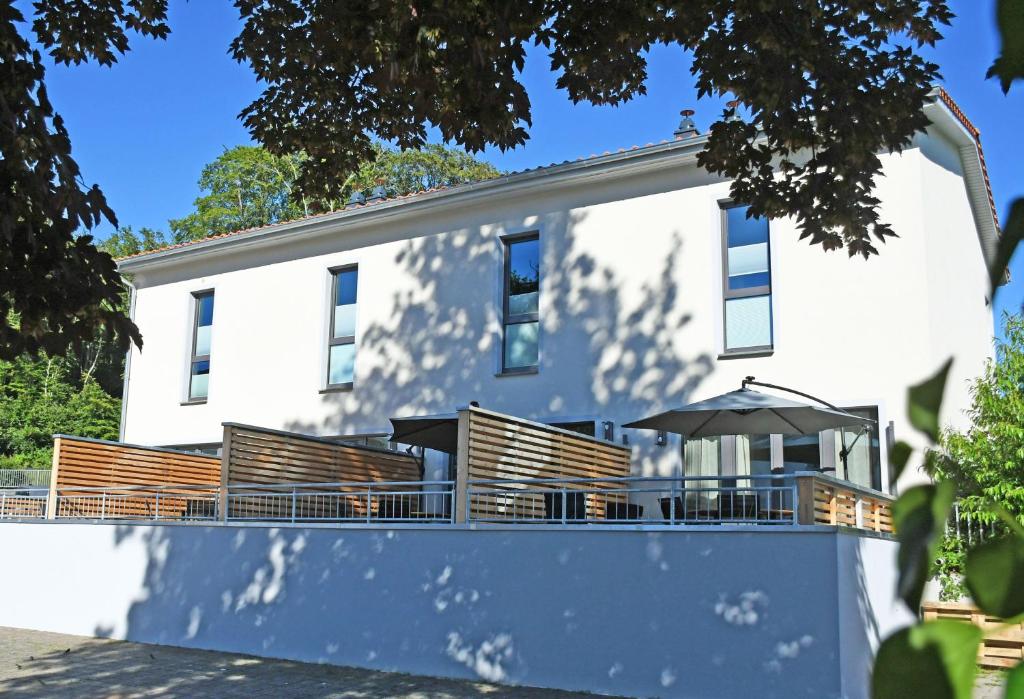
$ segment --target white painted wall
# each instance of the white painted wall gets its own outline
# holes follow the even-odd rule
[[[28,590],[45,604],[0,604],[0,625],[396,671],[644,697],[795,697],[868,699],[866,664],[879,637],[913,619],[893,602],[894,542],[820,529],[696,527],[670,531],[532,528],[478,530],[416,527],[396,529],[45,523],[0,523],[0,548],[5,560],[19,560],[19,576],[0,576],[0,599],[17,600]]]
[[[805,244],[790,220],[772,222],[775,352],[769,357],[723,360],[719,201],[727,197],[728,185],[711,178],[684,159],[671,169],[549,187],[545,193],[456,207],[436,207],[420,215],[361,225],[358,220],[322,226],[303,239],[176,261],[138,272],[135,317],[146,343],[143,352],[132,351],[124,441],[156,445],[219,442],[224,420],[325,435],[390,432],[388,417],[449,412],[473,399],[488,408],[540,420],[594,418],[622,422],[739,387],[744,375],[795,387],[843,405],[878,404],[883,427],[893,419],[898,437],[922,446],[905,421],[905,387],[931,373],[948,355],[956,356],[954,379],[943,418],[954,424],[967,404],[965,378],[979,374],[991,350],[992,321],[982,256],[954,146],[932,133],[900,155],[886,156],[878,188],[883,216],[901,236],[881,246],[881,255],[865,261]],[[537,229],[542,244],[541,363],[537,375],[499,376],[502,235]],[[360,266],[355,387],[349,392],[323,394],[330,267],[354,263]],[[191,291],[216,289],[209,403],[181,406],[187,386]],[[650,433],[630,433],[638,472],[669,474],[680,462],[677,439],[658,449]]]

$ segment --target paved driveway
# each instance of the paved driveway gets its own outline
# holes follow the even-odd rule
[[[0,696],[24,698],[111,699],[132,699],[144,697],[202,697],[260,699],[358,699],[382,697],[401,699],[542,699],[585,699],[595,695],[503,686],[467,681],[446,680],[323,665],[264,659],[223,653],[138,644],[0,627]]]

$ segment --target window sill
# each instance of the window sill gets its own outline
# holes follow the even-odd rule
[[[512,376],[535,375],[539,373],[539,369],[536,365],[531,367],[528,367],[504,370],[500,371],[495,374],[496,377],[508,377]]]
[[[352,390],[354,386],[354,382],[349,382],[344,384],[331,385],[319,390],[319,394],[323,395],[324,394],[344,392],[348,392]]]
[[[774,348],[761,348],[763,349],[740,350],[726,351],[719,354],[717,359],[724,360],[752,358],[767,357],[774,355]]]
[[[182,406],[188,406],[203,405],[207,403],[207,399],[197,399],[195,400],[191,400],[183,401],[179,404]]]

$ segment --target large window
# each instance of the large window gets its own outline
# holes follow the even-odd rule
[[[876,407],[861,407],[859,408],[845,408],[846,411],[856,415],[874,420],[874,428],[869,430],[859,429],[834,429],[834,441],[836,476],[865,487],[881,490],[880,442],[878,423],[878,411]],[[845,466],[842,459],[842,452],[845,447],[847,454]]]
[[[332,271],[332,305],[328,351],[328,371],[327,388],[342,388],[351,387],[354,381],[355,339],[358,275],[358,267],[351,266]]]
[[[539,239],[536,234],[505,238],[504,295],[504,330],[502,360],[502,372],[512,373],[536,370],[539,357],[539,300],[540,270]]]
[[[211,343],[214,297],[213,291],[206,291],[194,293],[194,317],[188,398],[189,402],[201,402],[207,400],[209,387]]]
[[[759,485],[742,477],[748,475],[776,475],[821,471],[864,487],[882,491],[881,466],[881,448],[878,424],[879,412],[876,406],[843,409],[850,413],[876,421],[871,428],[830,429],[810,435],[743,435],[684,440],[684,475],[692,477],[722,477],[725,485]],[[688,483],[687,488],[716,488],[718,480],[701,480]],[[844,447],[846,452],[845,465],[842,458]]]
[[[724,231],[723,236],[725,352],[761,350],[770,349],[773,345],[769,240],[769,227],[767,218],[747,218],[748,206],[731,206],[723,210]]]

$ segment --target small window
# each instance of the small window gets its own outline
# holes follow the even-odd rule
[[[332,308],[330,322],[330,334],[328,346],[328,371],[327,388],[349,387],[353,384],[354,378],[356,312],[357,306],[358,270],[355,266],[332,271]]]
[[[537,368],[539,356],[539,311],[540,261],[539,238],[535,235],[519,236],[505,240],[504,327],[502,362],[503,371],[509,373],[528,371]]]
[[[724,230],[724,281],[725,351],[745,351],[770,349],[773,344],[769,235],[768,219],[756,217],[747,218],[748,206],[726,207],[723,212]]]
[[[214,305],[214,291],[207,291],[194,294],[194,325],[190,367],[190,374],[188,400],[198,402],[205,401],[208,397],[210,366],[212,325]]]

